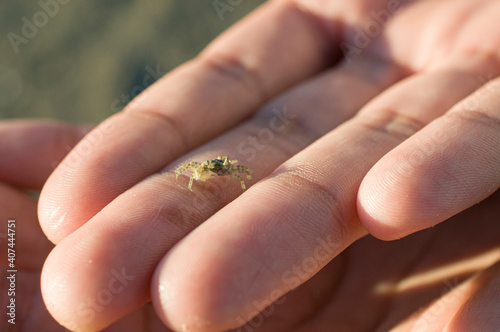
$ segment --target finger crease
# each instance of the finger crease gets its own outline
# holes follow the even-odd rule
[[[317,210],[327,210],[330,217],[330,222],[335,223],[339,226],[334,228],[340,231],[334,236],[341,239],[348,238],[349,231],[347,226],[344,222],[348,220],[339,198],[331,189],[323,185],[300,170],[289,170],[280,172],[279,167],[276,174],[271,175],[271,179],[275,178],[281,182],[290,190],[290,185],[296,188],[301,192],[305,193],[309,196],[314,194],[316,206],[311,207]]]
[[[179,129],[180,127],[176,122],[176,121],[167,115],[160,112],[154,111],[150,112],[140,111],[141,112],[123,111],[131,114],[144,117],[149,119],[153,118],[154,119],[158,119],[165,123],[167,127],[166,131],[168,131],[169,135],[169,139],[168,143],[170,144],[170,138],[173,133],[173,137],[177,137],[178,144],[175,145],[180,146],[182,151],[187,151],[194,146],[188,142],[187,137],[183,135],[182,131]]]
[[[249,91],[253,92],[256,99],[256,104],[260,104],[267,100],[270,95],[265,87],[264,81],[259,75],[258,71],[245,64],[241,59],[220,54],[211,54],[210,57],[201,58],[202,64],[221,77],[228,80],[244,86]]]
[[[495,130],[499,130],[500,126],[500,118],[495,117],[488,114],[482,111],[476,110],[467,110],[463,109],[461,110],[453,111],[446,113],[446,117],[456,118],[452,121],[458,120],[456,119],[461,120],[465,122],[471,122],[475,124],[479,124],[484,126],[493,128]]]
[[[400,141],[403,141],[417,132],[425,126],[425,124],[415,118],[402,114],[390,109],[385,110],[368,114],[364,114],[356,118],[359,124],[373,131],[378,132],[393,137]]]

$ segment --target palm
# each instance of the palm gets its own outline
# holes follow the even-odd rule
[[[490,294],[481,299],[470,308],[473,312],[489,312],[488,301],[494,302],[499,294],[492,289],[491,279],[471,279],[474,274],[485,275],[487,270],[499,276],[500,264],[490,267],[500,261],[497,218],[500,195],[496,196],[436,227],[395,242],[383,242],[370,237],[360,240],[332,261],[318,274],[309,281],[251,320],[247,325],[254,331],[291,331],[296,332],[319,331],[368,331],[407,331],[414,327],[416,331],[441,331],[445,324],[469,298],[469,291],[477,287]],[[457,319],[454,331],[470,331]],[[463,282],[466,288],[454,289]],[[440,297],[444,303],[436,304]],[[455,308],[447,311],[446,305]],[[475,242],[470,239],[482,239]]]
[[[412,1],[382,30],[360,43],[355,34],[374,22],[372,12],[386,9],[386,1],[302,1],[300,16],[290,0],[268,8],[210,47],[198,60],[176,71],[144,94],[143,98],[90,135],[85,150],[76,148],[66,164],[50,178],[41,198],[41,225],[57,246],[48,259],[42,275],[42,288],[50,310],[62,324],[103,328],[152,300],[161,319],[172,327],[220,330],[238,326],[260,310],[271,317],[251,323],[249,328],[266,330],[328,330],[333,324],[340,330],[355,326],[360,330],[383,329],[418,318],[418,308],[440,296],[445,287],[493,264],[499,255],[478,255],[495,249],[493,222],[498,195],[451,221],[403,240],[385,244],[367,237],[348,247],[369,231],[381,238],[394,239],[438,223],[496,191],[495,165],[486,168],[476,196],[461,195],[465,188],[477,188],[468,176],[486,163],[474,154],[485,146],[462,150],[462,144],[453,144],[469,124],[482,121],[488,134],[496,114],[489,110],[483,90],[479,98],[472,93],[498,74],[496,22],[500,5],[494,1]],[[256,180],[265,179],[236,199],[242,189],[216,178],[207,184],[194,183],[192,195],[168,171],[193,160],[198,162],[226,154],[254,170]],[[460,310],[452,324],[460,324],[460,318],[484,304],[474,280],[467,292],[459,293],[462,302],[479,298],[466,311],[445,302],[447,310],[424,318],[433,324],[446,323]],[[327,257],[339,256],[316,274],[325,261],[310,262],[319,237],[332,236],[336,244]],[[403,165],[396,175],[408,178],[403,183],[385,179],[383,196],[373,174],[397,159]],[[108,294],[117,270],[131,274],[125,289]],[[88,295],[101,297],[99,309],[82,316]],[[280,117],[283,127],[276,126],[274,108],[285,105],[294,117]],[[345,60],[326,68],[331,59],[342,55],[335,43],[343,45]],[[300,43],[275,37],[292,29]],[[466,156],[468,162],[458,167],[448,152]],[[297,289],[269,309],[262,307],[301,284]],[[477,264],[466,260],[458,267],[449,263],[467,258],[477,252]],[[146,312],[140,311],[116,324],[130,324]],[[469,95],[469,101],[453,113],[447,111]],[[304,272],[293,269],[306,261],[314,265]],[[483,240],[473,244],[461,234],[471,234]],[[493,164],[496,149],[481,155]],[[207,109],[216,121],[206,125]],[[259,137],[261,145],[253,145],[248,137]],[[294,56],[283,58],[281,47]],[[385,204],[368,204],[381,198]],[[311,17],[319,23],[310,26]]]

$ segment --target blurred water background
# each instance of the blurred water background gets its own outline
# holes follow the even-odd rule
[[[264,1],[260,0],[201,0],[196,1],[190,0],[88,0],[84,1],[68,0],[9,0],[0,2],[0,105],[0,118],[30,118],[35,117],[52,118],[81,123],[98,123],[123,107],[126,102],[145,88],[144,79],[147,75],[158,76],[157,73],[165,73],[195,56],[215,37]]]

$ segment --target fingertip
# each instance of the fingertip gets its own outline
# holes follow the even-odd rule
[[[375,164],[365,176],[358,191],[357,206],[360,219],[369,232],[380,239],[393,240],[435,225],[478,203],[489,196],[500,187],[500,179],[498,175],[500,150],[498,146],[498,130],[496,125],[491,125],[490,120],[475,114],[471,114],[459,116],[451,115],[438,119],[387,154]]]
[[[398,167],[393,166],[398,163],[394,160],[394,156],[389,155],[383,158],[367,173],[360,186],[357,197],[357,208],[359,217],[362,223],[371,235],[381,240],[388,241],[399,239],[413,232],[416,226],[415,223],[419,224],[419,208],[420,200],[418,197],[418,190],[412,180],[408,181],[408,172],[401,172]]]
[[[188,331],[193,332],[202,331],[207,332],[220,330],[209,328],[212,322],[208,318],[209,314],[203,314],[195,307],[186,305],[186,297],[182,295],[184,288],[171,281],[167,280],[160,274],[153,279],[152,286],[152,302],[156,312],[164,324],[174,331]]]
[[[381,205],[376,198],[371,197],[364,189],[361,193],[361,188],[358,195],[357,204],[358,215],[362,223],[368,232],[373,236],[384,241],[391,241],[402,237],[399,228],[382,216],[380,212],[383,210],[377,206],[381,206]]]
[[[370,192],[370,187],[363,182],[358,192],[357,205],[358,215],[362,223],[369,233],[380,240],[389,241],[398,238],[398,230],[383,214],[383,200]]]
[[[226,331],[239,325],[231,320],[235,313],[226,304],[227,302],[223,295],[224,291],[214,281],[217,277],[214,272],[217,268],[200,262],[194,263],[196,257],[189,253],[181,253],[174,250],[175,254],[171,252],[164,257],[157,267],[151,283],[151,296],[153,305],[158,316],[168,327],[176,331],[209,332]]]
[[[235,222],[239,218],[233,215],[236,219],[208,220],[175,245],[163,258],[157,266],[151,284],[151,298],[157,314],[167,326],[177,331],[196,331],[210,332],[225,331],[237,328],[265,308],[259,306],[268,300],[273,301],[284,293],[276,294],[278,287],[271,287],[273,299],[267,292],[266,283],[275,280],[271,272],[262,268],[262,263],[253,256],[249,243],[245,243],[248,236],[247,231],[239,229]]]
[[[65,174],[61,174],[52,174],[41,191],[37,206],[40,226],[45,235],[52,243],[57,244],[64,239],[67,234],[63,229],[67,222],[67,210],[68,204],[63,203],[71,198],[67,195],[63,196],[58,193],[65,192],[64,190],[66,181],[62,180],[55,180],[54,176],[62,176]],[[57,186],[57,190],[53,189]]]
[[[71,288],[71,284],[68,284],[64,273],[61,273],[60,264],[53,251],[47,258],[43,267],[40,280],[41,294],[46,307],[51,316],[61,325],[72,331],[82,331],[89,330],[84,328],[77,322],[74,320],[79,316],[72,310],[72,306],[68,305],[68,301],[67,294],[73,294]]]
[[[115,255],[111,256],[105,251],[113,251],[115,245],[110,241],[106,242],[107,246],[102,241],[105,236],[101,230],[95,232],[89,229],[85,231],[79,230],[63,240],[52,251],[47,258],[42,270],[40,286],[43,300],[51,316],[61,325],[72,331],[100,331],[137,309],[148,301],[146,284],[140,280],[142,271],[135,270],[125,264],[126,258]]]

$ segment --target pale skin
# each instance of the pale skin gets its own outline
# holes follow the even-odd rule
[[[370,13],[388,8],[386,1],[281,1],[272,1],[220,37],[199,56],[152,86],[129,108],[97,127],[81,143],[49,178],[40,196],[39,217],[44,233],[57,245],[47,258],[41,276],[42,294],[49,311],[59,323],[79,330],[95,330],[123,324],[147,331],[183,330],[216,332],[235,328],[278,297],[287,294],[259,326],[255,331],[330,331],[333,325],[338,331],[410,331],[412,327],[428,326],[440,331],[494,331],[499,324],[500,270],[498,209],[500,196],[493,193],[500,187],[500,85],[497,78],[500,72],[499,2],[470,0],[415,1],[396,13],[391,22],[348,60],[341,60],[341,42],[356,45],[356,29],[374,20]],[[254,170],[254,183],[243,195],[237,181],[224,182],[225,176],[201,183],[194,195],[165,173],[185,162],[210,159],[214,155],[228,155]],[[110,288],[113,272],[124,270],[134,278],[106,304],[87,302]],[[273,139],[254,147],[254,159],[237,146],[267,128],[275,129]],[[31,184],[19,182],[27,168],[1,169],[2,180],[21,187]],[[290,117],[275,121],[273,109],[285,106]],[[4,206],[8,216],[21,212],[20,203]],[[35,181],[38,188],[49,172],[46,166]],[[39,269],[47,251],[34,253]],[[364,236],[370,233],[383,240],[404,239],[386,243]],[[48,145],[60,154],[64,147]],[[468,209],[489,196],[485,202]]]

